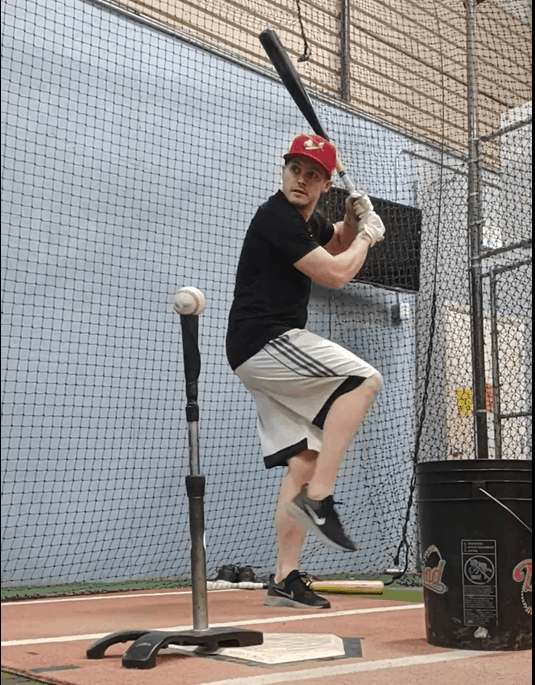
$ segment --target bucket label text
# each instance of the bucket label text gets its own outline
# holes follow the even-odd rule
[[[474,625],[480,627],[498,624],[497,569],[497,540],[461,540],[461,554],[463,574],[463,603],[464,625],[469,626]]]
[[[442,582],[443,575],[446,564],[446,562],[442,557],[438,549],[435,545],[430,545],[424,553],[424,567],[422,571],[422,582],[424,587],[438,594],[444,594],[448,591],[448,587]]]

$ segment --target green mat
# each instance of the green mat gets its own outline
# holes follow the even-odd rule
[[[67,596],[89,595],[105,593],[111,593],[134,590],[171,589],[190,587],[190,582],[183,579],[152,579],[150,580],[128,581],[109,583],[78,583],[58,585],[29,587],[7,587],[1,589],[1,601],[7,601]]]

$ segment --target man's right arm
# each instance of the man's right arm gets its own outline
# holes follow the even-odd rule
[[[372,242],[371,237],[364,233],[359,233],[349,248],[340,254],[333,256],[322,247],[316,248],[294,263],[294,267],[321,285],[333,289],[339,289],[351,281],[363,266]]]

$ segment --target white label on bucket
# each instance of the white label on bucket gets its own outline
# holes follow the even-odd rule
[[[498,624],[497,570],[497,540],[461,540],[461,554],[463,573],[463,603],[464,625],[486,626]]]

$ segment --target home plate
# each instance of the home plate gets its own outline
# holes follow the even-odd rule
[[[332,634],[318,634],[264,633],[264,641],[262,645],[247,647],[231,647],[208,651],[204,647],[171,645],[164,649],[160,650],[159,654],[175,654],[212,657],[235,661],[246,662],[268,665],[274,665],[306,661],[352,657],[361,657],[360,640],[349,638],[344,639]]]

